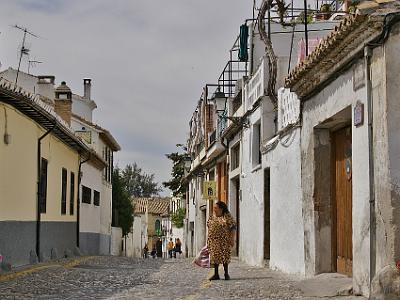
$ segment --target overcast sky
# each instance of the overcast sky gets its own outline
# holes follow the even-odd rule
[[[32,74],[39,75],[56,75],[56,85],[65,80],[75,94],[83,94],[83,77],[92,78],[92,97],[99,107],[94,113],[93,121],[110,130],[123,149],[116,156],[115,163],[122,167],[129,163],[137,162],[146,173],[155,173],[158,183],[170,178],[171,163],[163,155],[176,150],[175,144],[186,142],[190,117],[200,96],[203,84],[215,82],[228,59],[228,52],[234,41],[244,20],[252,16],[252,0],[84,0],[0,0],[0,59],[2,71],[10,66],[17,68],[19,49],[23,33],[10,26],[16,24],[26,27],[42,38],[28,37],[27,44],[30,50],[30,58],[44,62],[30,69]],[[27,72],[27,58],[22,64],[22,70]]]

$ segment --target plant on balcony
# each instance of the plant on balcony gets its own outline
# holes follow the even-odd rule
[[[172,214],[171,219],[172,224],[178,228],[182,228],[184,224],[184,220],[186,215],[186,211],[185,208],[180,208],[175,212],[177,213]]]

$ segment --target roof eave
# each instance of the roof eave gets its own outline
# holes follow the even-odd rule
[[[90,149],[67,128],[54,116],[38,104],[35,101],[32,94],[29,93],[18,87],[12,87],[13,84],[0,79],[0,101],[8,104],[36,122],[46,130],[52,130],[53,134],[66,144],[75,150],[80,154],[85,156],[89,156]]]

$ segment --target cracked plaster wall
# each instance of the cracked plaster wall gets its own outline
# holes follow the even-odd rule
[[[342,114],[345,109],[351,109],[350,116],[358,100],[364,104],[364,120],[366,120],[367,110],[365,99],[365,88],[361,85],[355,89],[353,79],[356,71],[349,69],[308,101],[304,102],[303,111],[303,122],[301,138],[302,173],[303,205],[303,212],[305,244],[305,261],[306,275],[311,276],[324,272],[332,271],[331,240],[331,224],[330,213],[331,209],[330,188],[330,150],[329,123],[325,125],[326,130],[317,129],[332,119],[335,115]],[[352,126],[353,121],[349,115],[352,131],[352,144],[353,154],[352,158],[353,216],[353,285],[355,293],[361,293],[368,296],[369,290],[369,199],[368,154],[368,128],[365,123],[359,127]],[[363,73],[362,61],[357,71]]]

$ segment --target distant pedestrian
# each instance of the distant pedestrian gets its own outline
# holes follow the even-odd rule
[[[178,252],[180,256],[182,253],[182,249],[181,251],[182,244],[179,238],[176,239],[175,248],[175,257],[176,259],[176,255]]]
[[[169,258],[172,258],[173,256],[174,243],[171,237],[170,239],[167,246],[168,254]]]
[[[143,249],[143,256],[144,258],[148,258],[148,253],[149,249],[147,243],[146,243]]]
[[[156,242],[156,249],[157,257],[162,258],[162,242],[159,237]]]
[[[154,260],[156,257],[156,252],[157,254],[156,250],[156,246],[154,244],[151,252],[151,256],[152,256]]]
[[[213,207],[214,212],[214,216],[211,215],[207,223],[208,229],[208,235],[207,244],[210,256],[210,265],[214,267],[215,274],[208,280],[219,280],[220,278],[218,272],[219,264],[223,264],[225,281],[230,279],[228,271],[228,267],[231,257],[231,249],[234,245],[234,241],[236,228],[236,224],[228,210],[227,205],[219,200]]]

